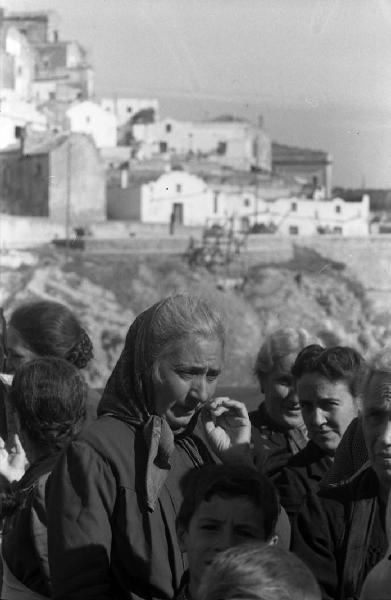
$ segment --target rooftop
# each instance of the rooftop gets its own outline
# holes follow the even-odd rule
[[[328,153],[322,150],[316,150],[281,144],[272,141],[272,163],[278,163],[287,161],[290,162],[305,162],[307,161],[312,162],[316,161],[323,162],[331,162],[331,158]]]

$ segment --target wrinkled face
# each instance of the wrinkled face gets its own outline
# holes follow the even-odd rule
[[[306,373],[297,380],[297,390],[302,410],[303,417],[308,431],[309,438],[313,440],[318,446],[329,454],[334,454],[345,431],[353,418],[357,416],[358,410],[355,400],[350,391],[347,383],[343,380],[332,381],[316,373]]]
[[[190,577],[190,589],[193,595],[198,588],[205,568],[210,564],[217,553],[245,542],[257,540],[266,542],[265,535],[263,511],[251,499],[244,496],[233,497],[213,495],[210,499],[202,502],[195,512],[190,522],[189,529],[180,538],[182,549],[187,553]]]
[[[11,326],[7,327],[7,349],[6,368],[8,373],[14,373],[18,367],[30,360],[39,357],[31,350],[30,350],[16,329]]]
[[[157,414],[165,416],[167,421],[173,430],[178,431],[186,428],[194,414],[203,404],[212,399],[217,383],[217,379],[221,371],[223,359],[223,351],[220,341],[213,339],[207,339],[194,336],[186,342],[178,344],[167,358],[162,359],[159,365],[159,373],[153,375],[154,402]]]
[[[277,424],[287,429],[298,427],[303,425],[301,411],[296,392],[293,385],[293,379],[291,371],[296,355],[290,354],[282,358],[277,360],[269,373],[262,375],[261,383],[263,392],[265,396],[265,407],[268,414],[273,420]]]
[[[377,373],[372,376],[364,401],[363,412],[363,427],[365,440],[370,461],[382,485],[387,489],[391,486],[391,374],[383,373]]]

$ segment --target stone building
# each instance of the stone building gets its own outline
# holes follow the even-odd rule
[[[89,136],[81,134],[61,134],[47,141],[35,143],[26,139],[24,147],[6,149],[0,152],[0,212],[12,215],[46,217],[53,221],[63,223],[68,219],[71,225],[85,225],[93,221],[100,221],[106,219],[105,180],[104,168],[95,144]]]
[[[332,158],[329,153],[322,151],[306,149],[275,143],[272,143],[272,166],[274,172],[283,176],[296,177],[302,184],[307,186],[309,196],[313,197],[315,190],[322,190],[324,197],[331,198],[332,180]]]

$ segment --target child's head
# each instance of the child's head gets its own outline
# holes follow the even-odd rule
[[[318,584],[307,566],[296,556],[292,553],[275,546],[256,543],[251,543],[232,548],[219,554],[205,573],[199,594],[199,600],[228,600],[232,599],[265,600],[320,600],[321,596]]]
[[[86,385],[83,378],[75,367],[62,359],[49,357],[35,359],[25,363],[16,371],[11,388],[11,398],[19,420],[21,433],[24,439],[27,435],[30,443],[38,450],[49,453],[61,449],[78,433],[83,425],[85,417],[85,404],[87,393]]]
[[[280,508],[277,494],[272,484],[267,478],[251,468],[235,467],[223,465],[208,465],[192,471],[183,479],[184,497],[177,519],[177,533],[182,550],[187,553],[189,565],[190,589],[193,596],[198,588],[204,569],[210,564],[217,553],[229,548],[250,540],[258,540],[264,542],[271,542],[275,540],[275,528]]]

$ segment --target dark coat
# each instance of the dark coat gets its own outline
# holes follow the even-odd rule
[[[98,600],[139,598],[152,599],[170,599],[178,589],[186,564],[178,545],[175,527],[176,516],[182,500],[180,480],[192,468],[213,461],[205,444],[192,430],[191,425],[183,435],[174,436],[166,421],[155,414],[151,374],[154,360],[150,350],[152,325],[162,303],[158,303],[137,317],[127,333],[124,349],[107,383],[98,412],[98,419],[83,431],[77,440],[72,442],[54,471],[49,483],[48,506],[48,537],[49,559],[54,599],[91,599]]]
[[[48,507],[49,531],[49,557],[54,599],[75,598],[101,600],[111,598],[172,598],[179,586],[186,564],[178,546],[175,528],[176,516],[183,497],[178,483],[183,475],[197,464],[193,457],[199,455],[201,464],[208,461],[209,454],[202,441],[195,434],[176,440],[175,449],[172,455],[170,472],[160,492],[155,510],[151,512],[147,508],[145,497],[145,485],[146,451],[142,428],[130,425],[112,416],[103,416],[85,430],[78,440],[71,444],[54,472],[50,482]]]
[[[33,463],[28,469],[21,480],[13,486],[19,500],[17,507],[11,514],[5,518],[3,529],[2,554],[4,559],[13,575],[27,587],[39,594],[49,597],[51,593],[48,562],[45,497],[47,478],[58,458],[58,453]]]
[[[292,520],[300,509],[306,497],[311,494],[316,494],[319,489],[319,484],[330,467],[332,463],[331,459],[324,452],[320,447],[310,440],[306,447],[288,460],[287,466],[276,473],[272,478],[273,482],[276,486],[279,492],[281,502],[288,514],[291,520]]]
[[[271,475],[286,465],[289,459],[305,447],[308,441],[304,429],[284,429],[273,421],[267,413],[263,402],[257,410],[250,413],[250,419],[253,427],[259,431],[260,436],[262,443],[261,450],[263,457],[263,469],[267,474]]]
[[[293,524],[291,549],[311,568],[320,585],[323,600],[355,600],[359,598],[362,585],[367,574],[384,555],[387,549],[387,543],[384,525],[384,506],[380,505],[378,498],[378,480],[373,470],[369,468],[359,474],[347,484],[321,491],[316,497],[309,496]]]

